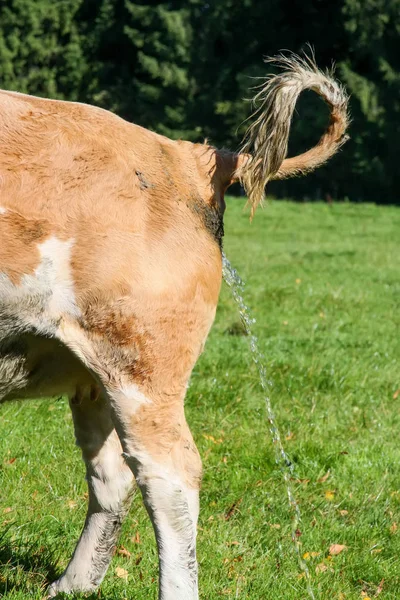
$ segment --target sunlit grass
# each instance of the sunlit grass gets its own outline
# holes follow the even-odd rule
[[[400,292],[399,253],[400,209],[370,205],[273,203],[258,213],[251,225],[239,199],[227,199],[225,251],[246,282],[245,299],[257,320],[255,328],[273,386],[271,397],[285,447],[296,467],[295,491],[304,517],[299,531],[302,551],[308,562],[317,599],[399,598],[400,582],[400,374]],[[291,515],[281,472],[275,465],[257,373],[251,361],[246,337],[242,335],[237,310],[228,290],[223,286],[217,317],[206,348],[195,369],[187,397],[187,413],[205,465],[199,528],[200,596],[205,600],[228,598],[279,600],[306,600],[305,584],[295,560],[290,539]],[[0,520],[4,534],[0,539],[0,593],[13,600],[42,598],[45,584],[64,568],[80,532],[86,508],[84,473],[79,451],[73,444],[72,422],[65,399],[6,404],[0,408]],[[123,530],[121,544],[131,552],[131,558],[116,555],[97,598],[148,600],[157,598],[157,559],[152,529],[138,496]],[[330,557],[329,548],[333,543],[347,546],[339,555]],[[128,581],[117,577],[116,566],[129,570]]]

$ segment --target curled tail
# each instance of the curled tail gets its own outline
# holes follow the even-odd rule
[[[348,112],[348,97],[343,87],[333,79],[332,73],[319,70],[315,63],[314,57],[302,57],[292,54],[288,56],[283,55],[267,60],[284,69],[280,74],[269,77],[255,97],[254,102],[259,105],[255,113],[255,120],[246,132],[238,163],[236,175],[244,187],[249,199],[252,215],[264,196],[264,189],[269,180],[285,178],[309,172],[325,162],[334,154],[348,138],[345,133],[349,121]],[[316,146],[302,154],[292,158],[286,159],[290,126],[297,99],[301,92],[307,89],[314,90],[329,105],[331,112],[329,125]]]

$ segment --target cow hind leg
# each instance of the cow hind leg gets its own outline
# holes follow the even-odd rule
[[[200,457],[184,417],[182,399],[171,403],[171,398],[164,398],[144,404],[133,417],[126,419],[124,413],[127,397],[122,400],[119,393],[113,395],[112,401],[121,415],[120,423],[122,444],[125,451],[125,457],[134,474],[155,531],[159,556],[160,586],[159,599],[164,600],[198,600],[198,581],[196,551],[196,534],[199,509],[199,491],[202,467]]]
[[[122,446],[124,459],[135,477],[154,528],[158,547],[160,573],[159,600],[198,600],[198,582],[196,552],[196,533],[199,508],[199,491],[202,467],[200,457],[185,419],[183,404],[189,370],[180,381],[174,384],[174,373],[166,380],[158,375],[156,368],[148,382],[142,383],[135,378],[135,353],[129,360],[129,350],[120,351],[114,346],[112,354],[105,338],[97,341],[76,325],[63,330],[62,339],[99,378],[108,397],[113,421]],[[133,371],[126,368],[129,363],[133,365]],[[116,356],[120,356],[120,360],[116,361]]]
[[[83,530],[70,562],[62,576],[49,587],[48,597],[53,597],[62,592],[92,591],[98,587],[106,572],[112,557],[123,519],[128,511],[134,487],[134,481],[131,470],[125,463],[120,442],[113,425],[108,401],[93,387],[77,388],[76,394],[70,401],[77,443],[81,448],[83,459],[86,465],[86,473],[89,491],[88,510]]]

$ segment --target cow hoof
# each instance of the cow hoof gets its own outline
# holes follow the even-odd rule
[[[56,597],[59,592],[59,591],[55,583],[54,583],[50,585],[47,590],[46,600],[48,600],[51,598],[52,598]]]
[[[63,577],[51,584],[47,590],[47,594],[46,599],[54,598],[61,594],[84,593],[89,593],[94,592],[97,588],[93,585],[78,586],[69,584]]]

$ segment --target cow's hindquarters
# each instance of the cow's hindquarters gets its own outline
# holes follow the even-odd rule
[[[201,351],[214,318],[221,277],[221,263],[218,259],[210,273],[211,284],[206,271],[181,281],[181,287],[164,294],[143,285],[139,302],[138,292],[130,297],[118,298],[111,306],[109,301],[92,303],[81,319],[62,323],[57,334],[60,338],[97,377],[108,399],[113,421],[121,443],[125,460],[135,477],[154,527],[159,553],[161,600],[198,600],[196,546],[196,532],[199,504],[199,492],[201,476],[201,461],[184,415],[184,398],[191,371]]]

